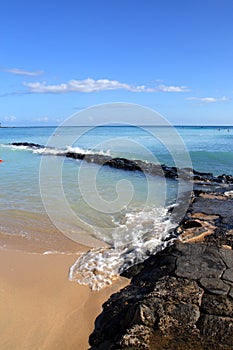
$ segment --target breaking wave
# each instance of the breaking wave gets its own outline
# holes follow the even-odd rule
[[[25,145],[21,145],[5,144],[0,144],[0,147],[5,148],[9,148],[13,150],[24,150],[24,151],[26,150],[33,151],[33,148]]]
[[[31,151],[35,154],[47,155],[62,156],[66,156],[66,154],[70,152],[75,154],[90,155],[97,155],[110,156],[110,150],[105,151],[103,150],[95,150],[85,149],[78,147],[76,147],[68,146],[64,149],[53,147],[48,147],[37,144],[28,143],[14,143],[12,144],[0,144],[1,147],[5,147],[10,148],[14,150],[26,150]]]
[[[94,150],[83,149],[78,147],[74,147],[68,146],[67,149],[68,152],[71,152],[79,154],[79,153],[82,154],[88,155],[86,154],[94,155],[94,154],[107,156],[111,156],[110,151],[111,150],[103,151],[105,150],[101,150],[97,151],[99,150],[92,151]]]
[[[151,255],[165,248],[173,240],[170,235],[170,230],[174,227],[169,219],[169,210],[162,208],[152,208],[142,211],[128,212],[122,217],[116,219],[118,226],[113,231],[113,246],[109,248],[94,248],[85,253],[84,252],[70,268],[69,279],[88,286],[93,290],[100,290],[113,282],[124,271],[130,267],[144,260]]]
[[[106,248],[94,248],[81,255],[70,268],[69,279],[76,282],[90,286],[91,289],[98,290],[105,287],[110,284],[124,271],[136,264],[143,261],[151,255],[163,249],[174,240],[170,235],[171,229],[175,227],[170,220],[170,212],[169,208],[160,207],[162,208],[148,206],[141,209],[126,208],[119,213],[114,214],[112,218],[113,222],[109,241],[110,247]],[[100,159],[111,157],[109,151],[95,150],[91,150],[68,146],[64,149],[52,147],[47,147],[35,144],[21,144],[7,145],[10,147],[19,149],[28,150],[36,154],[62,156],[68,156],[69,153],[81,155],[101,155]],[[95,238],[99,239],[106,243],[106,237],[109,237],[109,231],[103,232],[99,229],[95,234]],[[143,167],[148,166],[148,173],[155,166],[151,163],[141,162]],[[128,169],[131,163],[126,159],[122,167]],[[169,175],[173,169],[168,169]],[[79,160],[85,157],[80,157]]]
[[[80,147],[75,147],[67,146],[67,148],[66,149],[52,148],[47,147],[43,148],[35,149],[37,150],[32,150],[34,154],[49,155],[62,156],[66,156],[67,154],[67,153],[71,152],[75,154],[90,155],[101,155],[110,156],[110,151],[105,151],[99,150],[101,151],[95,151],[86,149],[78,148]]]
[[[33,150],[32,150],[34,154],[48,155],[61,156],[65,156],[67,152],[67,150],[57,149],[59,148],[55,148],[43,147],[45,148],[41,148]]]

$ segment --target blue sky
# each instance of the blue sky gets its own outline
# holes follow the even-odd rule
[[[173,124],[184,124],[233,125],[233,0],[105,0],[29,1],[8,0],[1,3],[0,20],[0,120],[3,125],[55,125],[79,110],[97,104],[112,102],[123,102],[136,103],[153,108],[162,114]]]

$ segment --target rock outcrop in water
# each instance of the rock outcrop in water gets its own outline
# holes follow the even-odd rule
[[[114,158],[110,156],[97,153],[86,153],[66,151],[63,149],[57,150],[57,156],[64,156],[68,158],[79,160],[83,160],[87,162],[129,171],[138,171],[153,175],[164,176],[168,178],[175,179],[180,178],[186,180],[202,181],[206,182],[215,183],[222,183],[229,184],[233,182],[233,176],[227,175],[215,176],[211,173],[201,173],[195,170],[187,168],[179,169],[173,166],[168,166],[164,164],[160,165],[140,160],[131,160],[129,159],[116,157]],[[15,142],[10,145],[17,146],[22,146],[30,148],[34,150],[37,149],[46,149],[44,145],[34,143],[22,142]],[[50,147],[47,149],[52,150],[53,148]]]
[[[192,201],[188,210],[180,225],[174,233],[178,238],[175,244],[138,265],[134,266],[123,274],[127,277],[132,279],[130,285],[110,298],[103,306],[103,311],[96,320],[94,332],[90,336],[91,350],[149,349],[154,350],[210,350],[233,350],[233,201],[233,177],[229,175],[214,176],[210,173],[202,173],[188,169],[182,169],[149,163],[138,160],[130,160],[122,158],[112,158],[106,155],[68,152],[58,154],[68,158],[84,160],[90,162],[130,171],[141,171],[174,179],[181,178],[191,180],[195,183]],[[34,149],[46,148],[40,144],[24,143],[13,143],[14,146],[25,146]]]
[[[21,146],[30,148],[35,149],[40,149],[46,147],[44,146],[36,143],[22,142],[14,142],[9,145],[16,146],[20,147]]]
[[[198,174],[200,182],[196,183],[192,201],[185,217],[176,231],[179,237],[174,245],[151,257],[144,262],[129,269],[124,275],[132,279],[130,285],[112,296],[103,306],[103,311],[96,320],[94,331],[91,335],[89,340],[92,350],[141,349],[162,350],[197,350],[216,349],[228,350],[233,349],[233,212],[233,185],[220,185],[213,181],[202,180],[207,175]],[[219,182],[225,182],[225,175],[218,177]]]

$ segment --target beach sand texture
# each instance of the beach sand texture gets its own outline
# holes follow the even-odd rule
[[[101,305],[108,299],[111,294],[127,284],[127,280],[121,278],[109,287],[104,289],[99,292],[93,292],[87,286],[83,286],[68,280],[68,274],[69,268],[77,258],[77,255],[55,254],[42,255],[38,253],[34,254],[23,251],[7,250],[1,250],[0,258],[0,349],[8,350],[36,350],[40,349],[53,350],[71,350],[75,349],[84,350],[88,349],[88,338],[94,327],[94,320],[101,311]],[[79,250],[83,250],[82,246]]]

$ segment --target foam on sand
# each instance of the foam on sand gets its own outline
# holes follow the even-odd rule
[[[99,290],[111,284],[123,271],[136,264],[144,260],[151,255],[163,249],[173,241],[169,237],[169,233],[172,227],[169,217],[168,210],[163,208],[155,208],[146,211],[126,213],[124,222],[114,229],[113,238],[113,246],[109,248],[96,248],[92,249],[87,252],[82,254],[70,268],[69,279],[85,285],[89,285],[92,290]]]

